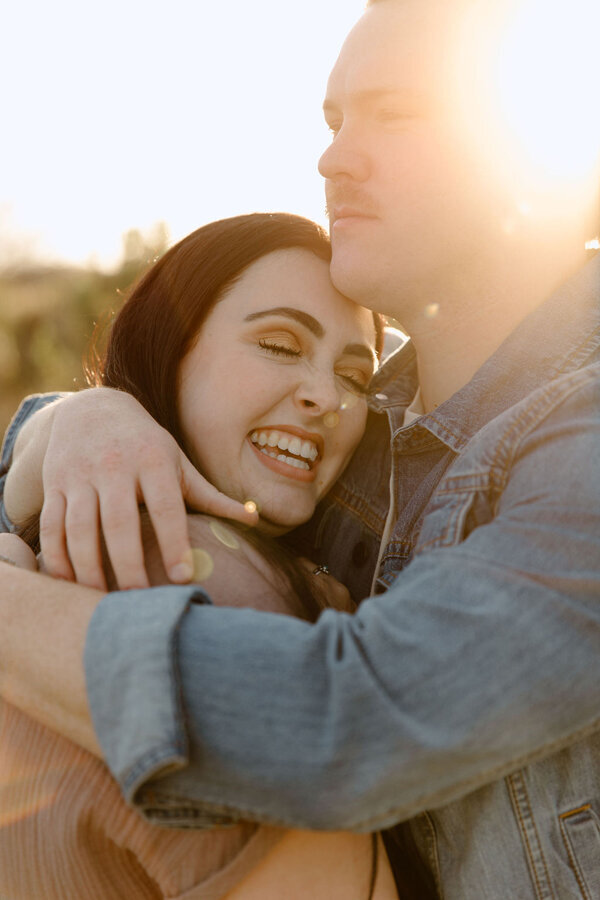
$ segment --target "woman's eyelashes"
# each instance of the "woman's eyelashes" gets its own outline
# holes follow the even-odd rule
[[[261,348],[274,356],[279,357],[297,358],[301,356],[301,352],[298,348],[271,340],[272,339],[261,338],[258,342]]]
[[[368,391],[369,385],[369,379],[365,382],[362,376],[358,376],[340,373],[336,373],[337,377],[341,380],[345,387],[361,395],[365,395]]]
[[[292,338],[267,338],[263,337],[258,339],[258,346],[271,357],[282,359],[297,360],[303,357],[303,351]],[[335,371],[335,375],[346,389],[364,395],[368,392],[371,373],[366,374],[359,370]]]

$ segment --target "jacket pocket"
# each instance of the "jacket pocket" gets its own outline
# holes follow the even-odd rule
[[[587,804],[561,814],[559,818],[561,832],[569,860],[570,865],[573,870],[583,900],[597,900],[600,896],[600,819],[590,804]]]

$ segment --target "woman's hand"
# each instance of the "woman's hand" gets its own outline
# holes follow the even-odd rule
[[[0,561],[11,563],[17,567],[27,569],[31,571],[37,571],[38,567],[36,556],[26,542],[16,535],[7,533],[0,533]]]
[[[187,528],[185,503],[202,512],[255,524],[256,514],[247,512],[243,505],[222,494],[197,472],[169,433],[157,424],[141,405],[129,394],[107,388],[92,388],[62,399],[37,415],[45,414],[46,437],[38,443],[44,448],[36,457],[42,458],[43,504],[40,521],[40,540],[47,574],[106,591],[102,560],[100,535],[102,531],[119,589],[148,587],[140,533],[139,504],[145,504],[153,524],[166,570],[172,581],[184,584],[192,577],[191,552]],[[19,473],[19,452],[28,453],[16,444],[14,474]],[[35,415],[27,425],[34,426]]]
[[[302,558],[301,562],[315,581],[315,585],[316,589],[320,594],[326,607],[351,613],[355,612],[356,606],[346,586],[334,578],[329,572],[327,566],[321,565],[317,565],[306,558]]]

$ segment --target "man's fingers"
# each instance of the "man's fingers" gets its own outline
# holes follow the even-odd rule
[[[140,512],[137,498],[130,482],[125,484],[113,477],[109,485],[100,492],[100,516],[106,548],[118,587],[122,590],[148,587],[149,583],[145,566],[140,523]]]
[[[101,590],[106,591],[107,587],[102,561],[99,520],[98,497],[94,488],[88,485],[81,485],[67,500],[65,519],[66,542],[71,563],[78,583]]]
[[[62,493],[55,491],[46,494],[40,517],[40,542],[45,571],[53,577],[71,581],[75,581],[75,575],[68,556],[65,531],[66,499]]]

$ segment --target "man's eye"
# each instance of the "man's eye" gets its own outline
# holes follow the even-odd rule
[[[390,107],[392,108],[382,108],[377,114],[378,120],[384,124],[404,125],[415,119],[415,115],[403,109]]]
[[[395,121],[399,119],[404,117],[400,111],[396,109],[390,108],[380,110],[378,115],[381,120],[386,121]]]
[[[259,340],[259,346],[270,354],[277,357],[282,357],[294,358],[298,357],[302,354],[299,349],[277,343],[263,338]]]
[[[342,121],[337,121],[329,120],[331,121],[326,121],[326,125],[329,132],[334,137],[338,134],[342,126]]]

